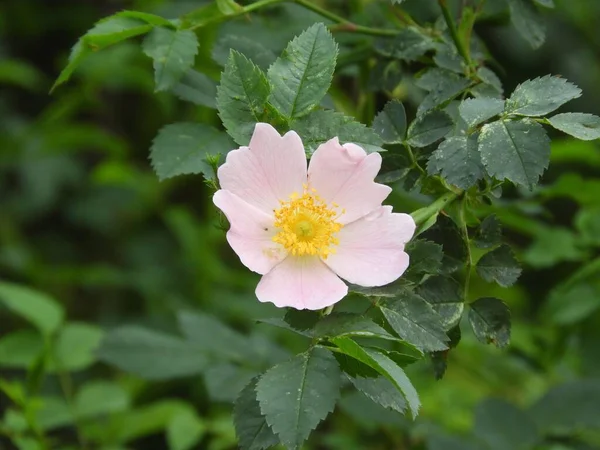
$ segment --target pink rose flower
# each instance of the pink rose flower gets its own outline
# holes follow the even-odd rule
[[[301,138],[292,130],[282,137],[270,124],[258,123],[248,146],[229,152],[225,163],[217,170],[221,189],[215,193],[213,200],[232,224],[226,238],[245,266],[263,276],[255,291],[260,302],[271,302],[280,307],[315,310],[327,307],[341,300],[349,290],[340,277],[351,283],[368,287],[386,285],[400,277],[409,266],[409,257],[403,249],[415,232],[415,222],[409,214],[392,213],[392,206],[381,206],[382,201],[391,193],[392,188],[373,182],[381,166],[381,156],[377,153],[367,154],[361,147],[350,143],[341,145],[336,137],[319,146],[312,156],[307,170],[307,160]]]

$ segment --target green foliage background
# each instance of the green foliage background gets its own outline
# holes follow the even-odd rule
[[[251,36],[262,50],[253,61],[265,70],[291,38],[323,18],[297,5],[286,5],[198,30],[200,45],[194,67],[208,77],[186,81],[201,83],[203,94],[193,104],[156,90],[151,62],[134,39],[90,55],[73,75],[74,79],[47,95],[74,42],[99,19],[125,8],[176,17],[206,2],[154,0],[41,1],[5,0],[0,8],[0,391],[0,448],[35,449],[40,435],[55,449],[231,449],[238,445],[230,414],[237,392],[259,372],[305,348],[303,338],[255,320],[282,316],[281,310],[257,302],[252,292],[259,278],[245,269],[225,242],[222,222],[210,200],[211,190],[197,174],[158,181],[147,156],[158,129],[172,122],[197,122],[222,128],[215,107],[217,81],[237,36]],[[549,169],[533,191],[505,186],[504,198],[477,210],[482,217],[495,213],[524,268],[518,284],[506,289],[473,278],[470,297],[502,297],[512,312],[512,343],[502,349],[482,345],[465,325],[460,346],[448,352],[447,375],[437,382],[429,359],[406,369],[421,396],[422,410],[416,421],[375,404],[354,389],[345,389],[337,408],[309,439],[306,449],[553,450],[600,449],[600,144],[571,139],[555,133]],[[555,0],[555,8],[542,8],[548,39],[539,49],[535,29],[526,41],[516,30],[523,24],[509,19],[505,0],[487,0],[486,13],[475,29],[488,47],[507,94],[523,81],[553,72],[577,84],[585,94],[561,110],[600,114],[600,4],[592,0]],[[419,104],[424,94],[396,63],[372,67],[361,62],[370,45],[354,45],[363,38],[353,34],[335,34],[340,50],[333,86],[325,100],[366,125],[387,102],[387,90],[406,103]],[[376,22],[381,0],[332,0],[316,2],[357,23]],[[417,21],[435,20],[439,14],[434,1],[407,0],[401,4]],[[389,201],[398,211],[411,211],[423,205],[425,197],[396,190]],[[123,348],[110,342],[117,337],[135,342],[141,334],[155,344],[122,354]],[[55,362],[37,357],[56,329]],[[191,376],[171,380],[169,371],[184,367]],[[143,368],[131,354],[156,363]],[[101,353],[96,349],[108,330],[118,329],[103,342]],[[250,341],[253,354],[236,352]],[[343,307],[350,311],[358,299],[348,298]],[[122,372],[98,360],[113,362]],[[193,345],[178,336],[193,337]]]

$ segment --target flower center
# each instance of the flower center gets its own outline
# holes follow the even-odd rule
[[[287,202],[281,201],[281,207],[274,212],[275,218],[274,226],[280,231],[273,237],[273,241],[282,245],[294,256],[317,255],[325,259],[330,254],[335,253],[335,245],[340,244],[335,234],[342,228],[342,224],[336,222],[338,214],[327,206],[325,202],[317,194],[313,188],[310,192],[305,184],[303,196],[293,193]]]

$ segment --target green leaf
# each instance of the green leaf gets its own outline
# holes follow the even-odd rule
[[[60,304],[49,296],[41,292],[26,287],[11,283],[0,281],[0,303],[5,306],[14,313],[22,317],[30,322],[35,326],[45,335],[49,335],[55,332],[63,322],[64,318],[64,311]]]
[[[66,67],[63,69],[54,83],[50,90],[50,94],[60,85],[68,81],[75,70],[87,55],[91,54],[91,50],[84,44],[81,38],[73,46],[69,55]]]
[[[507,306],[500,299],[489,297],[485,297],[479,299],[470,305],[469,320],[475,335],[480,342],[487,344],[492,343],[500,348],[508,345],[510,340],[511,326],[510,312]]]
[[[90,381],[84,385],[77,393],[74,403],[74,407],[78,417],[87,419],[96,417],[100,415],[111,414],[126,410],[130,408],[131,401],[127,392],[121,387],[114,383],[106,381]]]
[[[98,358],[125,371],[133,373],[147,379],[168,379],[193,375],[201,373],[207,366],[208,360],[202,349],[193,344],[176,337],[136,326],[124,326],[108,332],[102,341],[97,353]]]
[[[362,347],[350,338],[344,337],[331,339],[332,341],[339,349],[343,353],[369,366],[388,379],[404,396],[407,401],[409,407],[413,418],[417,416],[420,405],[418,395],[412,384],[402,369],[392,359],[380,352],[372,349]]]
[[[320,319],[320,315],[317,311],[307,310],[297,310],[293,308],[289,308],[284,317],[285,322],[291,327],[296,330],[303,331],[308,331],[311,336],[312,334],[312,330]]]
[[[247,36],[232,34],[225,34],[219,38],[213,47],[212,54],[213,59],[222,66],[226,65],[229,58],[231,49],[241,53],[263,70],[267,70],[278,56],[271,50],[255,40]]]
[[[441,317],[444,329],[448,330],[456,326],[460,320],[464,307],[461,289],[459,285],[453,279],[441,276],[435,276],[427,279],[418,287],[417,292],[420,296],[426,300]]]
[[[546,76],[526,81],[517,86],[510,97],[505,104],[505,112],[509,114],[513,114],[525,116],[543,116],[555,110],[569,101],[580,97],[582,91],[576,85],[556,76],[546,75]]]
[[[495,214],[492,214],[484,219],[481,223],[473,240],[475,245],[480,248],[485,249],[494,247],[502,242],[502,232],[501,225]]]
[[[461,102],[459,106],[459,112],[462,117],[470,128],[472,128],[484,122],[497,115],[501,114],[504,110],[504,100],[493,98],[482,97],[478,98],[467,99]]]
[[[225,15],[230,15],[238,13],[243,10],[243,7],[232,0],[216,0],[217,6],[221,12]]]
[[[398,340],[370,319],[361,315],[346,313],[332,313],[319,321],[314,328],[314,336],[319,337],[330,337],[349,336],[362,337],[379,338],[389,340]]]
[[[126,39],[146,33],[153,29],[153,25],[139,19],[116,14],[101,20],[91,29],[84,35],[83,39],[85,44],[94,50],[99,50],[108,46],[113,45]]]
[[[388,379],[382,376],[372,377],[354,377],[348,376],[350,380],[355,387],[371,400],[380,405],[398,412],[404,414],[407,406],[406,401],[401,393]]]
[[[262,450],[267,449],[279,443],[280,442],[267,423],[265,418],[261,412],[260,405],[257,399],[257,394],[256,389],[258,378],[255,378],[243,389],[236,400],[233,412],[233,417],[236,433],[241,450]]]
[[[600,117],[592,114],[578,113],[562,113],[554,116],[548,119],[548,122],[555,128],[579,139],[584,140],[594,140],[600,138]]]
[[[465,263],[467,255],[467,249],[466,244],[459,229],[452,219],[445,215],[440,214],[432,227],[423,233],[423,237],[443,246],[444,255],[441,270],[444,273],[451,273],[456,271],[463,267]]]
[[[441,173],[442,177],[449,183],[465,190],[475,185],[477,181],[484,177],[484,170],[478,150],[477,134],[469,136],[459,136],[451,137],[442,142],[436,150],[431,155],[427,165],[427,170],[430,175]]]
[[[493,71],[486,67],[480,67],[477,71],[477,77],[483,82],[470,90],[472,94],[479,97],[491,97],[495,98],[502,97],[504,92],[501,80],[499,78]]]
[[[20,368],[25,369],[31,366],[37,358],[41,355],[44,348],[43,338],[38,332],[31,329],[24,329],[8,333],[4,333],[0,340],[0,367]]]
[[[509,4],[511,16],[511,22],[521,36],[528,41],[532,48],[537,49],[544,43],[546,35],[546,28],[544,19],[531,0],[509,0]]]
[[[600,246],[600,206],[590,208],[580,209],[575,218],[575,226],[579,233],[583,241],[590,245],[596,246]]]
[[[154,169],[161,181],[174,176],[185,174],[197,174],[201,173],[208,179],[214,176],[213,170],[208,161],[219,158],[234,147],[227,135],[207,125],[199,123],[175,123],[163,127],[153,142],[150,158]]]
[[[528,119],[517,121],[498,121],[484,126],[479,137],[479,149],[482,161],[489,175],[501,179],[507,179],[516,184],[522,185],[532,189],[548,165],[550,154],[550,141],[545,131],[541,125]]]
[[[377,134],[382,138],[383,142],[390,144],[403,142],[407,128],[407,121],[405,109],[402,103],[397,100],[392,100],[387,103],[384,108],[375,118],[373,122],[372,127]]]
[[[69,322],[59,332],[55,345],[55,352],[52,367],[59,371],[75,371],[82,370],[88,367],[96,361],[95,352],[103,336],[103,331],[95,325],[85,323]]]
[[[413,240],[406,246],[406,251],[410,257],[410,264],[406,275],[427,273],[434,274],[438,272],[442,264],[443,255],[442,246],[433,242],[425,240]]]
[[[417,147],[424,147],[434,143],[442,138],[452,130],[453,123],[450,117],[447,113],[440,111],[433,111],[433,112],[417,117],[408,128],[407,141],[409,145]]]
[[[532,266],[538,268],[543,268],[552,266],[562,261],[576,261],[580,260],[584,257],[584,253],[580,247],[580,243],[575,233],[569,229],[557,226],[549,228],[545,227],[534,231],[534,241],[522,255],[523,261]]]
[[[439,83],[429,91],[428,95],[421,102],[417,110],[417,115],[419,116],[427,112],[448,102],[453,99],[461,93],[470,85],[470,81],[463,77],[454,73],[444,70]]]
[[[308,114],[321,100],[329,88],[335,67],[338,48],[331,34],[322,23],[316,23],[290,42],[282,54],[269,69],[268,75],[272,90],[269,101],[283,116],[289,120]]]
[[[541,6],[549,8],[553,8],[555,7],[554,0],[534,0],[534,2]]]
[[[487,399],[480,403],[476,408],[475,415],[474,434],[480,441],[485,443],[490,450],[528,450],[534,448],[541,436],[539,436],[536,425],[532,420],[529,415],[512,405],[504,401],[495,399]]]
[[[206,353],[240,362],[252,362],[261,357],[248,345],[248,339],[222,323],[215,317],[199,313],[195,313],[184,311],[178,313],[178,321],[181,332],[186,337],[187,341]]]
[[[404,27],[399,30],[397,35],[393,40],[387,39],[381,41],[376,44],[375,49],[384,56],[407,61],[412,61],[416,60],[422,56],[427,52],[435,48],[435,43],[431,37],[424,34],[418,29],[413,27]]]
[[[222,75],[220,84],[217,90],[217,105],[220,117],[229,134],[239,145],[248,145],[256,123],[260,122],[264,114],[265,106],[270,90],[269,84],[263,72],[242,54],[232,50]]]
[[[522,271],[511,249],[508,245],[503,245],[485,254],[481,257],[476,266],[477,272],[483,279],[489,282],[495,282],[504,287],[508,287],[512,285],[516,282]]]
[[[175,86],[193,64],[197,53],[199,44],[195,33],[190,30],[174,30],[162,27],[155,27],[144,40],[142,47],[143,52],[152,59],[155,73],[155,90],[158,91],[168,90]]]
[[[196,447],[205,433],[206,427],[201,418],[197,415],[195,411],[186,409],[174,415],[168,423],[166,433],[169,450],[190,450]]]
[[[216,110],[217,83],[204,74],[191,68],[171,90],[180,100],[188,101],[197,105],[205,106]]]
[[[330,352],[321,348],[312,348],[306,352],[298,355],[291,359],[268,370],[259,380],[256,387],[257,395],[261,411],[270,427],[279,437],[282,443],[290,448],[299,448],[314,428],[332,411],[339,396],[340,386],[340,370],[337,362]]]
[[[341,143],[353,143],[360,146],[368,153],[385,151],[380,147],[382,144],[382,140],[374,130],[340,113],[329,110],[316,110],[301,119],[294,121],[291,127],[301,136],[306,150],[310,153],[314,152],[318,146],[334,137],[338,137]]]
[[[442,319],[433,309],[430,304],[418,295],[406,289],[400,291],[398,296],[379,305],[379,308],[389,324],[400,337],[425,352],[446,350],[448,347],[447,343],[449,340],[446,334],[443,326]]]
[[[596,285],[589,283],[580,283],[574,285],[562,288],[554,288],[551,292],[547,301],[544,307],[546,315],[550,318],[551,322],[558,325],[572,325],[585,320],[597,311],[600,307],[598,300],[600,297],[600,285]]]
[[[137,11],[125,10],[117,13],[110,17],[122,17],[129,18],[138,19],[152,25],[157,26],[163,26],[169,28],[176,28],[176,24],[174,22],[157,15],[149,13]]]

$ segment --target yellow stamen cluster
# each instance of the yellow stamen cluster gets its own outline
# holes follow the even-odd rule
[[[293,194],[287,202],[281,201],[281,207],[274,212],[275,216],[274,226],[280,230],[273,238],[273,241],[282,245],[293,255],[297,256],[312,255],[317,255],[324,259],[330,254],[335,253],[334,246],[340,244],[335,235],[342,228],[341,224],[336,222],[337,213],[331,209],[327,205],[316,193],[314,189],[309,190],[305,185],[303,195]]]

